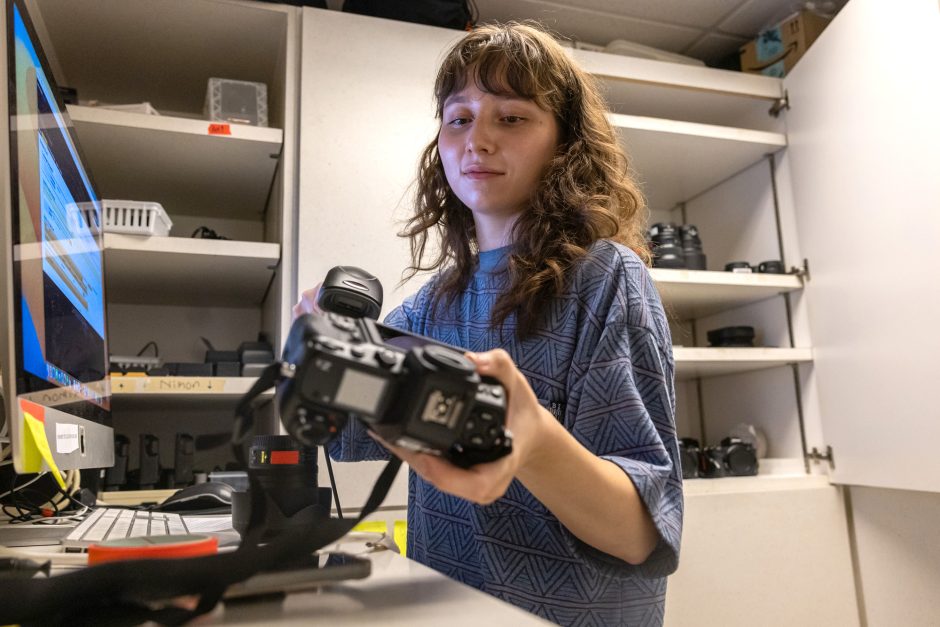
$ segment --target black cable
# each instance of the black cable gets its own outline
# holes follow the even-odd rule
[[[337,513],[339,519],[343,519],[343,516],[334,475],[329,453],[326,445],[324,445],[324,455],[326,462],[331,485],[332,488],[334,501],[336,505]]]
[[[154,356],[159,358],[159,349],[157,343],[154,341],[149,341],[138,351],[137,356],[141,356],[147,349],[152,346],[154,350]]]

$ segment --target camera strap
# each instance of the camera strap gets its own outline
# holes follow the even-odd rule
[[[150,620],[165,625],[179,625],[212,610],[222,598],[228,586],[245,580],[256,574],[302,564],[315,551],[338,540],[381,504],[388,492],[401,465],[401,461],[393,457],[383,470],[359,516],[353,519],[326,519],[286,531],[269,542],[261,543],[266,503],[260,482],[245,460],[244,443],[253,426],[254,401],[280,379],[282,364],[276,363],[268,367],[238,404],[232,441],[233,453],[249,474],[251,508],[248,526],[237,549],[230,552],[194,558],[133,560],[109,562],[46,578],[0,577],[0,624],[136,625]],[[199,598],[193,610],[176,605],[171,602],[182,597]]]

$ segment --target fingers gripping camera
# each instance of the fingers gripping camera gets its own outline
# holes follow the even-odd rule
[[[352,318],[333,313],[315,313],[302,315],[293,324],[286,343],[283,359],[294,374],[278,383],[277,396],[282,422],[289,433],[306,446],[323,445],[333,440],[351,417],[360,420],[384,439],[399,446],[443,456],[462,468],[495,460],[512,452],[511,435],[505,427],[506,396],[504,387],[494,379],[480,376],[471,362],[456,349],[419,335],[409,334],[365,318]]]

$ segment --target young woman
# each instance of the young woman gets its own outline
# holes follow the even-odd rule
[[[682,487],[674,422],[674,368],[667,320],[646,267],[645,208],[594,82],[547,33],[526,24],[478,27],[455,45],[442,63],[435,86],[440,132],[423,153],[418,179],[418,206],[403,235],[411,238],[412,271],[438,270],[430,282],[387,316],[385,323],[465,348],[481,373],[499,378],[508,391],[507,423],[514,436],[514,453],[497,461],[462,470],[439,458],[380,443],[410,464],[407,555],[440,571],[558,623],[584,625],[661,624],[667,577],[677,567],[682,521]],[[350,425],[330,449],[341,460],[376,459],[388,454],[358,423]],[[313,310],[317,289],[306,292],[294,312]],[[428,261],[425,247],[432,232],[440,237],[438,252]]]

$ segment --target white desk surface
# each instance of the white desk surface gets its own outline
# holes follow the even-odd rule
[[[384,627],[417,626],[478,627],[482,624],[492,627],[552,624],[532,614],[449,578],[425,566],[389,550],[365,554],[372,562],[372,572],[368,578],[326,584],[312,591],[291,594],[282,599],[267,601],[254,601],[237,604],[220,605],[209,615],[200,619],[197,624],[284,625],[380,625]],[[366,548],[362,542],[340,543],[329,548],[361,555]]]

